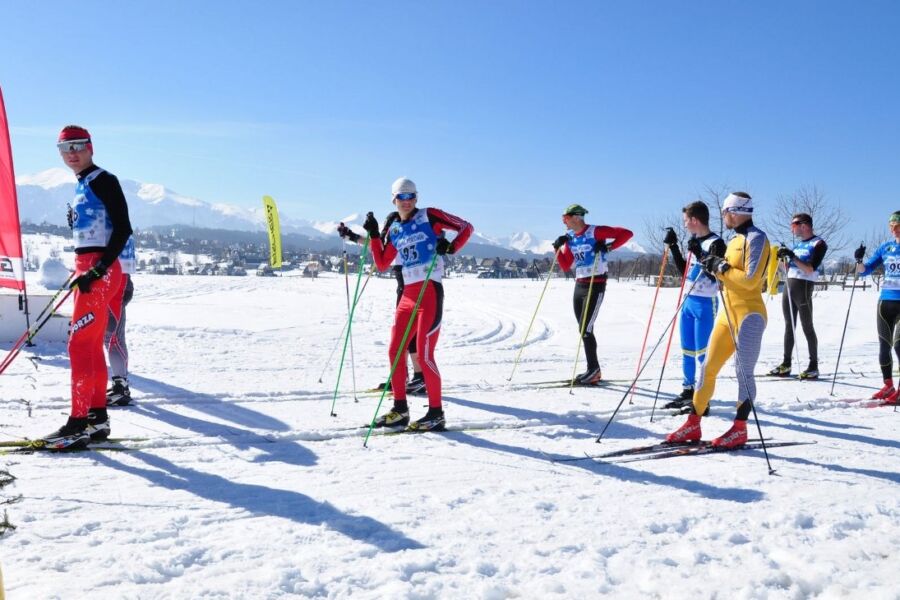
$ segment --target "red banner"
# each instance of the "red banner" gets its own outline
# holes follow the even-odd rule
[[[7,117],[3,101],[2,89],[0,89],[0,287],[7,287],[24,291],[24,267],[20,224],[12,154]]]

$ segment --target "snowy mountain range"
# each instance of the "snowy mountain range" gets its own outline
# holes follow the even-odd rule
[[[203,228],[245,231],[263,231],[265,222],[262,206],[252,209],[221,203],[211,203],[179,194],[160,184],[144,183],[126,179],[119,179],[128,202],[132,223],[138,228],[175,225],[193,225]],[[16,180],[21,222],[46,223],[66,225],[66,206],[73,198],[76,179],[68,169],[52,168],[35,174],[18,176]],[[552,252],[551,240],[542,240],[527,232],[514,233],[507,237],[494,237],[477,231],[467,246],[468,253],[478,256],[500,256],[506,258],[539,255]],[[294,217],[281,210],[279,216],[283,234],[298,234],[320,243],[332,239],[337,240],[334,233],[339,221],[311,221]],[[618,257],[627,258],[647,252],[632,240],[625,246],[616,252]],[[364,215],[349,214],[340,220],[360,231]]]

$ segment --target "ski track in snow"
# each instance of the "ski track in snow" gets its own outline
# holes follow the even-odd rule
[[[773,440],[817,441],[815,445],[771,449],[776,475],[769,476],[762,451],[633,463],[553,462],[550,457],[574,457],[657,441],[683,421],[660,408],[681,389],[680,354],[676,338],[666,366],[654,422],[649,421],[664,351],[662,347],[637,383],[632,405],[626,398],[600,445],[594,441],[628,389],[644,332],[634,315],[648,314],[653,288],[611,281],[596,326],[606,388],[539,388],[533,382],[570,378],[578,331],[571,309],[571,282],[552,281],[512,382],[506,381],[544,283],[449,278],[438,357],[450,432],[442,434],[372,436],[364,449],[362,424],[371,420],[380,395],[362,391],[387,378],[386,344],[395,300],[393,280],[372,279],[358,305],[353,330],[357,390],[355,403],[348,352],[336,401],[336,417],[329,417],[342,347],[335,341],[348,315],[343,277],[327,274],[317,279],[140,276],[128,317],[134,407],[111,410],[113,436],[147,439],[127,443],[134,451],[1,456],[3,467],[19,478],[1,496],[23,498],[4,507],[16,529],[0,537],[5,584],[10,598],[68,598],[101,595],[118,598],[564,598],[581,597],[750,598],[900,598],[896,551],[900,538],[898,412],[861,408],[878,383],[873,321],[875,292],[857,292],[834,397],[830,396],[831,379],[807,382],[758,377],[758,408],[764,433]],[[47,344],[25,353],[0,378],[0,439],[38,435],[59,427],[68,411],[68,361],[63,344]],[[823,370],[832,371],[841,331],[824,317],[845,312],[848,295],[835,289],[814,298]],[[733,415],[736,385],[731,363],[724,368],[703,432],[708,439],[726,430]],[[780,310],[771,309],[757,373],[780,361],[783,326]],[[669,320],[678,290],[663,289],[648,340],[652,346]],[[426,412],[424,397],[409,397],[413,419]]]

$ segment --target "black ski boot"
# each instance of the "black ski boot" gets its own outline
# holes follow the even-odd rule
[[[408,404],[404,402],[403,404],[395,403],[390,411],[378,417],[375,423],[374,427],[378,428],[389,427],[402,427],[407,426],[410,422]]]
[[[680,409],[691,405],[693,400],[694,391],[694,387],[685,387],[679,396],[662,407],[665,409]]]
[[[803,380],[815,380],[819,378],[819,371],[817,365],[818,364],[810,363],[806,370],[805,370],[798,374],[798,379]]]
[[[430,408],[425,416],[410,424],[406,431],[415,432],[440,431],[445,431],[445,418],[442,408]]]
[[[424,377],[422,371],[414,374],[413,377],[407,384],[406,389],[407,394],[419,395],[425,392],[426,390]]]
[[[791,373],[791,365],[787,363],[782,363],[776,367],[771,370],[768,374],[769,376],[784,377],[789,377]]]
[[[123,377],[113,377],[113,386],[107,390],[107,405],[126,406],[130,404],[131,400],[130,390],[127,379]]]
[[[66,424],[54,432],[37,441],[42,447],[53,450],[76,450],[85,448],[90,440],[90,436],[86,430],[88,423],[88,417],[79,418],[69,417]]]
[[[601,369],[599,366],[593,369],[589,368],[586,372],[576,376],[575,381],[576,385],[598,385],[602,380],[602,374]]]
[[[106,441],[110,434],[110,422],[106,408],[100,409],[90,409],[88,415],[88,423],[85,430],[88,434],[92,442]]]

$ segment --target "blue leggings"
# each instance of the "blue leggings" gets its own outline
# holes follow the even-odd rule
[[[703,363],[714,322],[716,311],[716,298],[689,295],[685,300],[682,307],[680,319],[680,334],[683,356],[683,386],[687,388],[695,386],[697,362]]]

